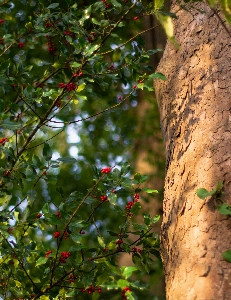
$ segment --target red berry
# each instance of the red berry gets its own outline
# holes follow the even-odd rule
[[[40,213],[38,213],[36,217],[38,219],[42,217],[42,214]]]
[[[48,250],[46,253],[45,257],[48,258],[49,256],[52,252],[52,250]]]
[[[116,241],[116,244],[119,245],[123,243],[124,242],[120,239]]]
[[[110,172],[111,170],[111,168],[109,167],[105,167],[107,168],[104,168],[100,171],[105,174],[106,174]]]
[[[62,218],[61,213],[59,210],[56,214],[58,218]]]
[[[1,18],[0,23],[0,24],[4,24],[5,20],[2,20]]]
[[[61,252],[61,257],[65,259],[69,258],[70,254],[69,252]]]
[[[81,234],[85,234],[85,231],[81,231]]]
[[[137,87],[137,85],[135,85],[134,84],[133,89],[136,89]]]
[[[43,175],[46,175],[48,173],[45,171],[44,170]]]
[[[60,232],[56,231],[58,232],[54,232],[54,235],[53,233],[54,238],[58,238],[60,236]]]
[[[107,201],[108,201],[108,197],[105,195],[104,195],[100,197],[101,201],[104,201],[102,202]]]
[[[19,41],[18,46],[19,48],[23,48],[24,47],[24,43],[20,42]]]
[[[11,233],[13,230],[13,228],[9,227],[7,230],[8,233]]]
[[[136,16],[132,19],[135,21],[141,17],[138,16]]]

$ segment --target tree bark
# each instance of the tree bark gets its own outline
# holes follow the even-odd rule
[[[177,50],[174,45],[168,42],[162,59],[156,71],[166,74],[167,82],[155,81],[155,87],[161,118],[162,130],[165,142],[166,154],[166,172],[164,206],[164,215],[161,236],[161,252],[165,270],[167,299],[174,300],[225,300],[231,299],[231,269],[229,263],[222,258],[222,253],[231,248],[231,217],[220,214],[217,210],[215,201],[213,197],[202,200],[197,197],[196,190],[203,187],[210,191],[216,187],[218,180],[222,180],[224,187],[223,199],[230,205],[231,201],[231,81],[231,39],[219,20],[211,9],[204,3],[195,5],[195,9],[188,11],[179,10],[179,6],[174,1],[171,11],[177,13],[178,18],[175,22],[175,37],[181,48]],[[205,13],[199,11],[204,9]]]

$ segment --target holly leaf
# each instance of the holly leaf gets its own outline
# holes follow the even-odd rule
[[[228,250],[223,253],[222,254],[223,258],[228,262],[231,263],[231,250]]]

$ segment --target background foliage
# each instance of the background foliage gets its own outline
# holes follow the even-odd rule
[[[141,278],[148,273],[156,280],[155,274],[160,271],[160,262],[153,257],[158,254],[158,236],[150,230],[159,218],[145,214],[143,224],[136,223],[134,217],[140,209],[139,194],[157,192],[151,189],[142,190],[141,184],[147,177],[138,173],[132,177],[130,165],[125,162],[131,157],[128,150],[134,140],[134,133],[137,122],[136,111],[139,89],[153,90],[153,78],[166,79],[162,74],[155,74],[148,65],[149,57],[161,50],[146,50],[140,34],[141,20],[144,15],[154,13],[153,5],[134,1],[114,1],[85,1],[64,1],[55,3],[44,1],[28,1],[2,2],[0,27],[1,33],[1,89],[0,93],[1,125],[1,219],[1,297],[11,299],[23,297],[41,299],[73,297],[77,299],[107,297],[112,299],[146,297],[154,298],[156,291],[150,294]],[[129,252],[136,266],[119,269],[117,262],[119,252]],[[109,173],[99,171],[107,166],[112,168]],[[132,231],[136,241],[129,239]]]

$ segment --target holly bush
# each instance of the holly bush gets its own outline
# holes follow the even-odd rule
[[[119,156],[121,149],[112,159],[109,154],[110,167],[95,157],[95,165],[91,166],[92,176],[90,180],[86,159],[81,153],[81,142],[91,149],[91,137],[95,123],[104,115],[109,113],[119,115],[133,105],[138,89],[153,91],[153,79],[165,79],[164,74],[154,73],[148,65],[149,57],[161,49],[146,50],[141,36],[144,31],[136,30],[143,17],[150,14],[161,14],[160,7],[154,8],[152,3],[146,5],[140,1],[118,0],[85,2],[68,0],[55,2],[34,0],[30,1],[4,1],[0,3],[1,18],[0,23],[0,112],[1,116],[0,127],[1,136],[0,143],[0,206],[0,242],[0,269],[1,273],[0,286],[0,296],[4,299],[62,299],[69,297],[76,299],[85,299],[91,295],[93,299],[110,295],[110,299],[137,299],[136,293],[146,288],[145,284],[135,280],[137,274],[149,273],[155,265],[154,256],[159,257],[158,249],[159,245],[158,236],[152,230],[159,217],[144,213],[142,225],[135,218],[141,208],[140,197],[144,193],[152,194],[158,191],[143,186],[147,176],[137,173],[133,176],[129,164],[123,159],[119,162],[114,158]],[[78,143],[79,151],[78,159],[68,154],[66,139],[69,128],[79,125],[84,133]],[[118,256],[122,253],[130,253],[134,266],[118,267]],[[101,129],[113,131],[113,123],[108,114],[107,124]],[[99,139],[102,151],[107,147],[107,141]],[[80,124],[90,122],[88,131]],[[89,151],[91,158],[87,160],[94,161],[94,151]],[[76,174],[82,178],[81,185],[76,178]],[[113,140],[118,142],[119,133]],[[114,295],[109,291],[119,290]],[[93,133],[100,136],[100,132]]]

